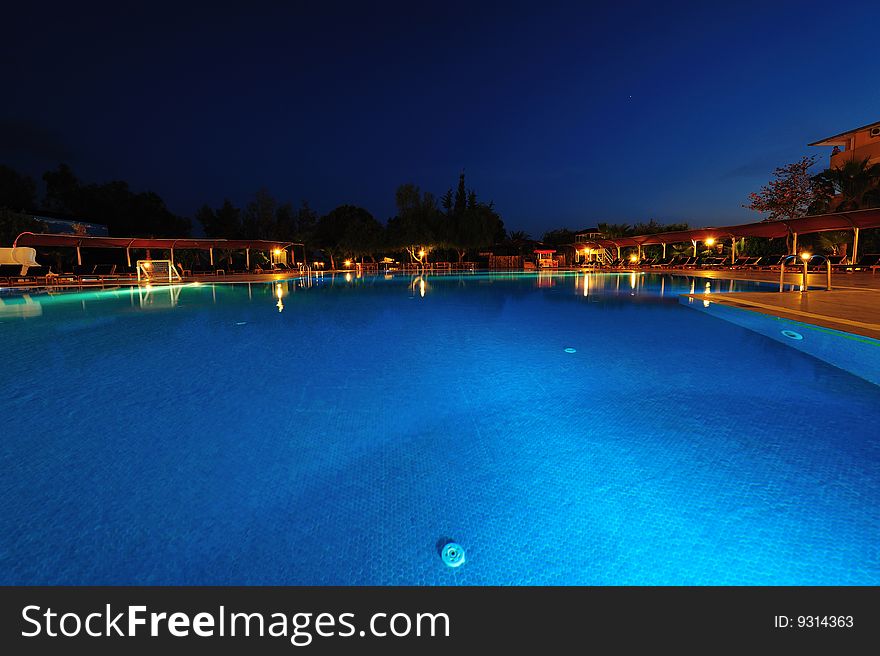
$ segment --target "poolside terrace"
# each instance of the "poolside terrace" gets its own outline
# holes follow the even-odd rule
[[[782,317],[833,329],[880,339],[880,276],[870,272],[833,272],[832,277],[832,288],[827,290],[827,272],[810,270],[807,276],[808,291],[708,293],[687,294],[694,298],[738,307],[763,314]],[[678,269],[662,270],[662,273],[690,276],[714,280],[749,280],[772,283],[782,282],[785,286],[803,286],[803,268],[788,269],[781,276],[778,268],[762,270],[712,268],[708,269]],[[646,270],[632,267],[622,271],[642,273]]]

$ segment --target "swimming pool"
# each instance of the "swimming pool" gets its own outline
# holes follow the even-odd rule
[[[0,443],[0,584],[879,584],[880,580],[880,387],[761,334],[678,303],[681,292],[774,289],[772,285],[647,274],[474,275],[423,278],[327,276],[309,281],[0,296],[2,439]],[[454,540],[467,550],[466,565],[452,569],[442,563],[439,546]]]

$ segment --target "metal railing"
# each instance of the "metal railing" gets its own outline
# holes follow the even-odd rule
[[[779,292],[784,292],[786,265],[787,261],[790,265],[790,269],[796,269],[800,266],[794,263],[801,259],[802,264],[802,273],[801,292],[806,293],[809,291],[809,264],[816,258],[821,258],[824,262],[826,270],[826,286],[825,291],[832,291],[832,265],[830,260],[826,257],[819,255],[815,255],[805,259],[794,255],[789,255],[781,260],[780,265]]]

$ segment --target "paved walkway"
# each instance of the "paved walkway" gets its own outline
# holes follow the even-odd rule
[[[832,291],[825,291],[827,279],[826,274],[809,274],[808,285],[812,287],[822,287],[805,292],[738,292],[722,294],[693,294],[692,297],[821,326],[880,339],[880,275],[859,272],[850,274],[836,273],[832,275]],[[688,270],[673,273],[717,279],[741,279],[779,282],[779,272]],[[802,274],[785,274],[786,284],[797,284],[802,282]]]

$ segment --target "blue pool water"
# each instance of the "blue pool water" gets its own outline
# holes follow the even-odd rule
[[[678,294],[705,291],[706,279],[625,274],[335,278],[267,284],[212,285],[49,295],[0,295],[0,418],[0,584],[880,584],[880,387],[759,332],[681,305]],[[465,565],[446,567],[439,550],[452,541],[467,550]],[[711,292],[763,289],[758,283],[711,281]]]

